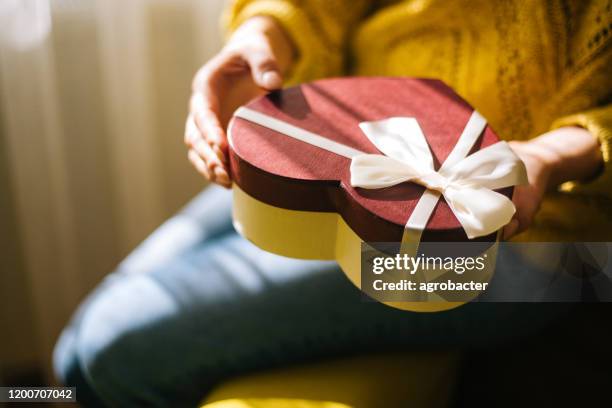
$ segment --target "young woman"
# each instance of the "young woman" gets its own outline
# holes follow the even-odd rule
[[[185,136],[189,159],[200,174],[225,187],[232,186],[227,167],[226,125],[234,110],[254,97],[289,84],[346,74],[438,77],[443,80],[480,111],[525,162],[530,185],[515,188],[516,216],[504,231],[505,238],[528,240],[609,240],[612,229],[612,180],[609,165],[612,142],[611,10],[607,1],[457,1],[417,0],[395,1],[337,0],[238,0],[229,8],[225,22],[231,34],[224,48],[201,68],[194,80]],[[400,311],[379,304],[362,302],[359,294],[334,263],[292,260],[266,253],[240,238],[231,227],[229,192],[219,187],[210,187],[150,237],[85,302],[59,340],[54,360],[59,376],[67,384],[78,386],[79,396],[91,405],[126,406],[192,406],[217,383],[236,374],[316,359],[406,347],[474,345],[507,339],[543,322],[554,309],[545,305],[471,304],[446,312],[427,315]]]

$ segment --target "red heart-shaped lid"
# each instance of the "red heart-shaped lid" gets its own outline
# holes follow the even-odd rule
[[[350,186],[350,159],[298,140],[238,117],[234,117],[230,126],[230,163],[233,180],[244,191],[258,200],[271,205],[294,210],[335,212],[340,213],[350,227],[366,242],[392,242],[401,240],[405,224],[424,191],[424,187],[410,182],[382,189],[370,190]],[[246,107],[367,153],[381,154],[358,127],[360,122],[379,120],[396,116],[415,117],[422,129],[434,158],[434,166],[438,169],[455,145],[473,111],[472,107],[443,82],[431,79],[370,77],[354,77],[321,80],[274,92],[251,101]],[[436,206],[422,236],[422,241],[468,241],[467,235],[442,197]],[[488,125],[471,151],[476,151],[500,141]],[[512,187],[498,191],[511,198]],[[477,241],[493,241],[494,235],[481,237]]]

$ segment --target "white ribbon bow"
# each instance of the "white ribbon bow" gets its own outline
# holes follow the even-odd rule
[[[417,183],[443,195],[446,201],[470,239],[490,234],[500,229],[510,221],[515,211],[512,201],[505,196],[492,190],[524,183],[526,176],[524,165],[505,142],[499,142],[476,152],[466,157],[449,158],[436,173],[434,167],[433,158],[424,135],[416,119],[405,117],[395,117],[377,121],[360,123],[360,127],[369,139],[384,155],[376,154],[361,154],[352,157],[350,169],[352,186],[370,189],[385,188],[409,181]],[[418,228],[423,228],[433,209],[430,204],[431,211],[419,211],[425,217],[425,221],[408,221],[407,228],[414,224]],[[456,146],[454,150],[463,150],[465,156],[473,144],[461,138],[458,143],[470,144],[466,146]],[[483,118],[480,124],[476,125],[477,138],[486,124]],[[467,133],[473,118],[478,122],[479,116],[473,116],[463,132]],[[429,201],[435,204],[437,199]]]

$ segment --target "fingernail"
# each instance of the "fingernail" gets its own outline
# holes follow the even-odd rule
[[[216,169],[218,168],[219,164],[210,161],[208,162],[207,163],[207,167],[210,174],[215,175],[216,175]]]
[[[270,90],[280,88],[282,84],[282,80],[280,74],[276,71],[267,71],[262,74],[262,85],[266,88]]]
[[[220,167],[216,167],[214,170],[216,180],[220,183],[223,184],[229,184],[230,181],[227,172]]]

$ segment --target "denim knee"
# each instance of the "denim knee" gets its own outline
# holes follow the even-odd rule
[[[164,387],[164,367],[156,366],[164,349],[165,338],[173,336],[167,332],[181,330],[170,322],[178,320],[178,306],[171,296],[150,277],[140,274],[124,276],[102,290],[95,292],[75,324],[65,330],[57,344],[54,357],[55,369],[59,378],[68,385],[77,386],[77,395],[81,395],[82,387],[87,395],[90,391],[109,406],[157,405]]]

